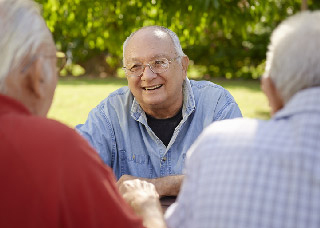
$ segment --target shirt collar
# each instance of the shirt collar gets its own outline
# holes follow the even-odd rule
[[[315,87],[311,88],[305,89],[301,91],[294,95],[284,107],[284,108],[276,113],[273,118],[275,119],[279,119],[294,115],[294,114],[310,112],[320,112],[320,104],[319,100],[320,94],[320,87]]]
[[[16,112],[18,113],[30,115],[31,114],[30,112],[23,104],[16,100],[10,97],[0,94],[0,115],[1,115],[12,112]]]
[[[183,103],[182,114],[183,118],[190,115],[195,109],[195,101],[190,82],[188,78],[187,77],[184,81],[183,86]],[[131,108],[131,116],[137,121],[141,118],[143,118],[145,122],[146,120],[146,115],[136,99],[135,97],[133,100],[133,102]]]

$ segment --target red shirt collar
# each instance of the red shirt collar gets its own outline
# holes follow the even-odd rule
[[[12,112],[18,112],[16,113],[31,115],[30,111],[20,102],[10,97],[0,94],[0,115],[1,115]]]

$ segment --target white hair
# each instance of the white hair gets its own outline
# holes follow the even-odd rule
[[[158,30],[162,31],[168,34],[170,37],[174,45],[174,47],[178,56],[186,56],[183,51],[178,37],[173,31],[165,27],[156,25],[152,25],[154,26],[146,26],[141,28],[130,34],[130,36],[128,36],[123,44],[123,61],[125,58],[124,54],[128,43],[130,40],[138,31],[149,28],[155,30],[155,31]]]
[[[265,76],[271,78],[282,97],[285,103],[295,94],[301,90],[311,87],[320,86],[320,11],[315,11],[313,12],[306,12],[300,13],[289,18],[283,22],[273,31],[270,44],[268,47]]]
[[[40,45],[44,45],[46,41],[52,42],[52,35],[48,30],[43,19],[41,17],[39,5],[32,0],[0,0],[0,74],[0,92],[5,93],[5,80],[11,71],[22,68],[21,64],[27,60],[25,59],[31,59],[35,54]]]

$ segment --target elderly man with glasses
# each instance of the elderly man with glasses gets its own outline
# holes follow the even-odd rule
[[[57,81],[57,62],[56,49],[52,36],[40,14],[38,5],[30,0],[0,0],[0,128],[0,227],[33,227],[125,227],[165,227],[163,216],[156,191],[152,184],[145,182],[139,182],[140,189],[145,189],[148,193],[139,194],[139,201],[145,209],[138,211],[143,220],[136,216],[117,191],[116,182],[111,169],[105,165],[93,148],[78,134],[73,130],[53,120],[46,119],[45,117],[51,105]],[[125,197],[129,198],[134,191],[130,191]],[[58,70],[63,65],[58,64]]]
[[[177,35],[169,29],[159,26],[149,26],[140,29],[129,36],[123,46],[123,61],[129,87],[123,87],[112,93],[95,108],[91,111],[85,124],[78,125],[76,128],[90,143],[98,152],[105,163],[112,168],[120,184],[125,180],[132,179],[137,177],[155,184],[158,193],[162,196],[169,195],[174,196],[178,194],[183,177],[181,174],[183,169],[186,152],[205,127],[215,121],[232,118],[241,117],[241,113],[236,103],[230,93],[218,85],[205,81],[192,81],[187,78],[188,58],[183,52]]]
[[[305,11],[290,17],[281,23],[272,33],[267,54],[265,73],[261,81],[261,87],[268,99],[272,116],[271,120],[243,119],[237,119],[215,122],[205,129],[188,152],[186,164],[185,180],[176,203],[169,207],[165,215],[166,223],[168,228],[192,228],[196,227],[207,228],[215,227],[232,228],[320,228],[320,90],[320,24],[320,11],[309,12]],[[139,206],[135,203],[142,192],[139,188],[138,181],[125,181],[119,188],[124,197],[139,212]],[[132,195],[126,197],[127,192],[136,192],[136,198]]]

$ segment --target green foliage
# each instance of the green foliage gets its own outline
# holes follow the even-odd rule
[[[300,11],[301,0],[178,0],[172,1],[160,0],[37,0],[43,7],[44,17],[50,29],[53,33],[58,49],[67,53],[69,60],[84,67],[88,74],[102,72],[113,75],[121,65],[122,53],[122,43],[130,33],[143,26],[156,24],[165,26],[176,32],[186,53],[195,65],[205,66],[205,75],[216,76],[221,76],[229,78],[257,78],[263,71],[263,63],[270,34],[277,24],[288,16]],[[309,1],[309,9],[320,9],[320,1]]]

